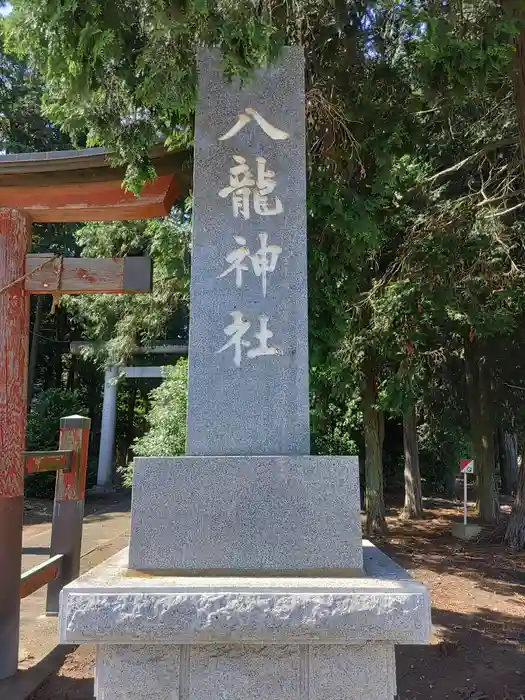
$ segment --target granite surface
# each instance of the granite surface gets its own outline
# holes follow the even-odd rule
[[[218,53],[202,53],[198,63],[199,87],[195,129],[193,227],[190,320],[187,455],[267,455],[306,454],[310,453],[308,375],[304,69],[303,51],[300,47],[284,48],[280,61],[268,69],[257,71],[255,78],[241,88],[237,80],[230,82],[222,75]],[[252,184],[249,188],[249,220],[242,212],[234,216],[233,193],[228,195],[231,168],[250,167]],[[245,329],[239,341],[239,362],[235,363],[235,346],[223,347],[235,337],[225,330],[236,322],[232,314],[239,314],[237,326]],[[275,215],[258,214],[254,207],[257,191],[264,192],[269,211],[282,207],[282,212]],[[288,136],[274,140],[257,122],[250,110]],[[227,257],[242,251],[238,278]],[[246,122],[237,133],[222,141],[240,117]],[[274,334],[263,343],[257,334],[266,333],[260,318],[267,318],[265,329]],[[260,262],[266,261],[266,293],[265,297]],[[259,251],[275,245],[276,260]],[[257,354],[265,344],[273,354]]]
[[[265,646],[245,645],[163,646],[141,645],[102,645],[98,648],[96,694],[97,700],[215,700],[219,698],[250,700],[274,699],[291,700],[393,700],[395,693],[395,664],[393,644],[375,643],[364,645],[281,645]]]
[[[146,571],[200,570],[283,571],[340,568],[360,572],[362,568],[358,457],[323,457],[315,456],[247,457],[206,457],[138,458],[134,469],[129,568]]]
[[[127,550],[119,554],[63,589],[61,598],[60,637],[62,643],[143,643],[176,644],[227,643],[281,644],[299,643],[338,644],[361,644],[371,641],[385,641],[402,644],[426,644],[430,635],[430,601],[425,587],[409,578],[399,579],[396,564],[394,577],[367,578],[229,577],[186,577],[134,575],[127,570]],[[366,544],[370,549],[369,562],[373,557],[373,545]]]

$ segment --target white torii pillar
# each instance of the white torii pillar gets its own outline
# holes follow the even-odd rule
[[[123,375],[129,378],[154,378],[164,376],[164,367],[122,367],[112,366],[107,369],[105,374],[103,406],[101,424],[101,431],[97,478],[97,488],[104,490],[112,487],[112,467],[115,444],[117,407],[118,377]],[[188,345],[181,345],[174,341],[169,340],[162,344],[153,346],[137,347],[132,351],[134,355],[168,355],[188,356]],[[99,347],[102,343],[90,341],[73,341],[70,345],[70,350],[74,355],[82,354],[82,351]]]
[[[111,366],[106,369],[105,376],[99,454],[96,489],[104,490],[112,487],[112,470],[116,430],[118,380],[120,376],[136,379],[147,378],[160,378],[166,375],[166,366],[146,367],[148,366],[123,367]]]
[[[105,489],[112,486],[112,466],[115,441],[117,409],[117,397],[119,369],[115,366],[110,366],[105,370],[103,403],[99,452],[97,479],[97,488]]]

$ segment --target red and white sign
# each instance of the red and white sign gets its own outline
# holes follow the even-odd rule
[[[474,460],[472,459],[461,459],[460,462],[460,472],[463,473],[473,473],[474,471]]]

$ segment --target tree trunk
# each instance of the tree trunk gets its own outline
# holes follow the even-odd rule
[[[491,414],[489,374],[485,359],[480,350],[480,341],[475,340],[471,343],[467,342],[465,349],[465,362],[467,395],[470,417],[471,436],[473,448],[474,465],[477,487],[477,504],[479,515],[482,521],[488,524],[493,524],[497,522],[499,517],[499,504],[495,481],[495,465],[494,432]]]
[[[127,416],[126,438],[127,440],[126,459],[126,463],[130,461],[130,450],[134,440],[135,436],[134,424],[135,410],[138,389],[136,381],[133,381],[130,388],[128,397]]]
[[[494,428],[492,418],[490,391],[490,381],[488,369],[483,359],[478,363],[479,385],[479,400],[481,424],[480,429],[480,449],[482,456],[481,469],[476,470],[478,495],[478,509],[482,521],[491,524],[496,523],[499,518],[499,501],[496,487],[495,474]]]
[[[60,308],[56,308],[55,313],[55,337],[57,342],[56,346],[57,350],[56,351],[54,364],[55,376],[55,388],[60,389],[62,388],[63,370],[62,345],[61,347],[62,333],[62,314]]]
[[[365,376],[362,396],[365,448],[365,503],[366,517],[365,532],[368,537],[377,534],[386,534],[387,530],[385,515],[383,488],[383,476],[382,457],[383,431],[382,416],[376,407],[377,394],[375,373],[370,363],[366,362],[364,369]]]
[[[70,358],[70,363],[67,374],[67,378],[66,387],[68,391],[74,391],[75,389],[77,358],[73,353]]]
[[[516,433],[511,433],[499,428],[498,433],[499,460],[500,464],[501,486],[502,492],[508,495],[514,495],[516,492],[518,477],[517,442],[517,437]]]
[[[519,551],[525,549],[525,450],[524,450],[519,471],[516,494],[509,522],[505,536],[505,543],[513,549]]]
[[[523,22],[525,15],[521,0],[505,0],[502,4],[503,7],[513,20],[518,20],[520,24],[519,32],[513,38],[514,54],[515,58],[511,64],[511,75],[514,84],[517,119],[519,129],[522,160],[525,158],[525,26]]]
[[[28,406],[30,406],[34,391],[34,385],[36,372],[41,321],[43,301],[44,299],[43,295],[38,295],[35,306],[35,312],[31,338],[30,356],[28,368],[27,399]]]
[[[365,457],[364,452],[360,451],[358,457],[359,464],[360,484],[360,507],[363,511],[365,507],[365,490],[364,486],[365,466]]]
[[[408,519],[423,519],[422,491],[419,461],[417,430],[417,420],[415,406],[414,405],[404,413],[403,418],[404,469],[404,479],[405,493],[404,508],[401,516]]]

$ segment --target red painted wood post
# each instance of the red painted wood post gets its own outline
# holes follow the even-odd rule
[[[61,419],[59,450],[74,450],[71,472],[57,472],[53,516],[50,555],[64,554],[60,576],[48,584],[46,607],[46,615],[58,615],[60,591],[65,585],[79,576],[80,566],[82,532],[90,423],[90,419],[82,416],[70,416]]]
[[[24,281],[11,285],[25,275],[26,258],[30,237],[30,222],[24,214],[18,211],[0,208],[0,680],[16,673],[18,665],[20,602],[20,590],[24,486],[24,463],[23,454],[25,447],[28,345],[29,329],[29,295],[24,292]]]

